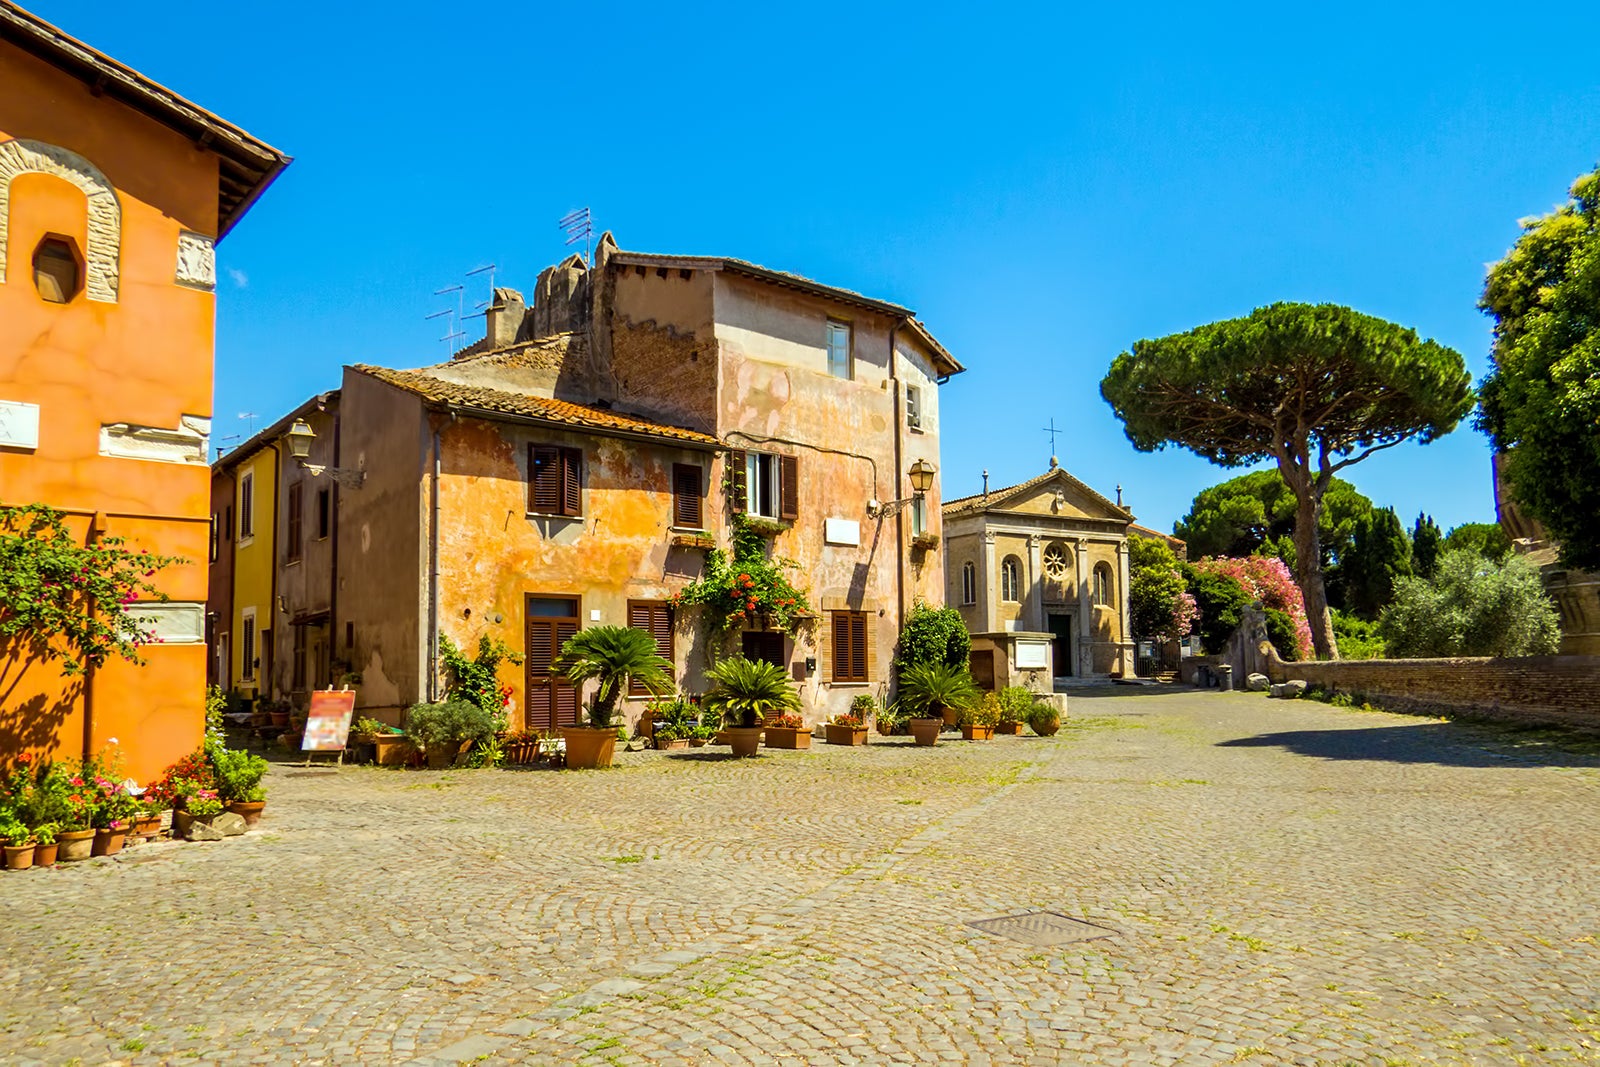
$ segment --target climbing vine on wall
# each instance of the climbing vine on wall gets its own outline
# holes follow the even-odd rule
[[[805,592],[794,587],[785,573],[798,565],[793,560],[772,557],[766,533],[754,526],[745,515],[733,517],[732,558],[722,549],[711,549],[707,554],[705,574],[701,579],[687,586],[672,598],[673,604],[703,606],[712,633],[721,636],[764,617],[768,625],[792,633],[811,615]]]

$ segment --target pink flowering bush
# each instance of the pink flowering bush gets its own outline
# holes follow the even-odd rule
[[[1251,600],[1259,600],[1265,609],[1283,611],[1293,624],[1294,636],[1299,658],[1308,660],[1312,655],[1312,638],[1301,592],[1286,564],[1277,557],[1252,556],[1248,557],[1207,557],[1192,565],[1199,572],[1229,578],[1236,581]]]

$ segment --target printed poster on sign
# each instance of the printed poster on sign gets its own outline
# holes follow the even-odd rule
[[[354,709],[355,691],[316,691],[311,694],[309,711],[302,744],[302,751],[341,751],[345,749]]]

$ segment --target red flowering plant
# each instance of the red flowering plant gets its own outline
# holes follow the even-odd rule
[[[834,715],[827,721],[831,725],[854,730],[864,728],[864,724],[861,718],[854,714],[843,713]]]
[[[162,777],[147,788],[140,799],[147,813],[155,813],[169,807],[175,809],[186,808],[185,801],[203,791],[215,793],[216,783],[213,767],[204,750],[198,749],[167,768]]]
[[[811,615],[805,594],[791,583],[785,573],[798,565],[792,560],[770,557],[767,538],[751,527],[748,517],[736,514],[733,521],[733,553],[731,559],[721,548],[707,552],[704,576],[672,596],[672,604],[703,606],[712,632],[721,637],[745,624],[764,619],[769,626],[792,633]]]
[[[804,717],[798,710],[786,710],[778,714],[766,716],[763,721],[763,726],[782,729],[803,729],[807,726]]]
[[[1292,625],[1299,659],[1311,659],[1313,644],[1302,593],[1287,565],[1280,558],[1267,556],[1204,558],[1192,566],[1201,573],[1220,575],[1235,580],[1248,596],[1259,601],[1265,609],[1280,611],[1287,615]]]
[[[138,664],[140,647],[160,640],[135,607],[140,600],[166,601],[167,597],[149,582],[159,570],[183,560],[129,549],[123,539],[113,536],[84,538],[68,529],[63,514],[41,504],[0,508],[0,648],[18,657],[60,661],[63,675],[76,675],[115,656]]]

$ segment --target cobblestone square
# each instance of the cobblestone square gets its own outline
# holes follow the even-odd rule
[[[868,749],[822,746],[735,763],[720,750],[627,754],[612,771],[402,772],[275,765],[262,830],[217,844],[159,844],[64,869],[0,874],[0,1061],[7,1064],[688,1063],[1523,1064],[1600,1062],[1600,760],[1580,750],[1532,746],[1503,731],[1242,694],[1143,689],[1075,694],[1062,734],[920,748],[878,737]],[[1110,928],[1113,936],[1041,948],[975,930],[968,922],[1039,910]]]

